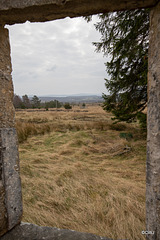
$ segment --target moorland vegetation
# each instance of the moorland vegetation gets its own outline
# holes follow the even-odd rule
[[[104,111],[100,105],[86,104],[83,109],[78,106],[75,106],[68,110],[63,108],[54,110],[52,109],[27,109],[16,111],[16,125],[19,141],[19,148],[21,167],[21,174],[23,194],[24,210],[23,221],[30,222],[40,225],[44,225],[62,228],[73,229],[78,231],[87,232],[116,239],[123,239],[138,240],[145,239],[141,233],[145,228],[145,171],[146,149],[146,133],[140,129],[138,122],[113,124],[111,113]]]

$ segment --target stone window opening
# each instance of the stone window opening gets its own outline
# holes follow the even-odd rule
[[[13,87],[11,75],[12,70],[11,65],[9,39],[8,32],[4,27],[5,24],[11,24],[21,22],[28,20],[35,21],[46,21],[61,18],[67,15],[72,17],[92,14],[107,11],[115,11],[127,9],[131,9],[145,7],[153,7],[150,14],[150,42],[148,75],[149,83],[148,89],[149,93],[148,110],[148,132],[147,153],[146,204],[146,229],[147,239],[151,239],[158,240],[160,236],[159,207],[160,209],[159,194],[160,177],[159,156],[159,126],[160,122],[159,113],[159,77],[160,75],[158,62],[160,57],[160,6],[159,1],[154,0],[144,1],[130,1],[115,3],[110,6],[108,1],[98,0],[95,5],[89,0],[79,5],[77,1],[67,0],[65,2],[54,0],[48,0],[47,4],[38,0],[33,2],[21,2],[18,0],[11,2],[7,1],[0,4],[0,19],[1,23],[0,30],[0,110],[0,140],[1,146],[0,167],[1,165],[0,190],[1,195],[0,202],[0,208],[2,213],[0,217],[0,233],[2,240],[9,239],[9,235],[13,233],[10,239],[17,240],[18,232],[24,231],[29,240],[33,238],[29,236],[30,230],[34,228],[34,237],[41,236],[43,231],[41,227],[37,227],[20,225],[16,228],[14,228],[21,220],[22,211],[21,190],[21,185],[19,175],[19,168],[17,142],[16,132],[14,126],[14,110],[12,102],[13,96]],[[72,239],[85,239],[86,235],[77,235],[77,233],[70,231],[65,232],[53,229],[48,229],[50,236],[63,236],[65,240],[66,235]],[[88,235],[86,239],[99,239],[92,235]],[[13,228],[12,233],[7,232]]]

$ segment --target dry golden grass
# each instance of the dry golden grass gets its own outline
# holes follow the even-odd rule
[[[121,239],[138,240],[145,239],[141,233],[145,228],[145,147],[146,143],[144,134],[142,134],[136,125],[121,124],[113,125],[110,114],[103,111],[101,107],[97,106],[89,106],[84,110],[76,107],[71,111],[17,112],[18,133],[23,132],[28,127],[33,128],[19,146],[21,166],[21,173],[23,192],[24,212],[23,221],[27,221],[42,225],[47,225],[55,227],[71,229],[84,232],[89,232],[115,239]],[[120,132],[129,133],[133,135],[133,139],[120,138]]]

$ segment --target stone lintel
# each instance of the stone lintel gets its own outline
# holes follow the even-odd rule
[[[5,221],[5,230],[7,231],[11,229],[21,221],[22,213],[22,204],[21,183],[19,169],[19,160],[18,147],[17,149],[18,144],[16,130],[13,128],[0,128],[0,141],[1,147],[0,151],[1,155],[0,154],[1,168],[1,186],[3,186],[3,209],[0,209],[2,214],[3,214]],[[0,233],[0,235],[2,235],[4,229],[2,229]],[[2,205],[2,201],[0,204]]]
[[[111,239],[103,237],[100,237],[93,234],[77,232],[72,230],[63,229],[48,227],[42,227],[29,223],[21,223],[21,224],[17,226],[9,232],[0,238],[0,240],[44,240],[42,239],[49,240],[111,240]]]
[[[101,13],[114,11],[127,10],[131,10],[139,8],[146,8],[155,6],[159,0],[118,0],[96,0],[98,1],[92,0],[27,0],[29,1],[23,0],[7,0],[3,1],[0,1],[0,23],[4,24],[8,24],[23,23],[27,20],[33,22],[41,22],[53,20],[68,17],[73,17],[84,16]]]
[[[160,240],[160,1],[157,6],[153,8],[150,14],[150,43],[149,52],[148,75],[148,82],[149,82],[148,86],[149,90],[148,103],[148,122],[147,127],[148,125],[147,144],[147,167],[146,190],[146,230],[154,232],[154,234],[147,235],[147,239],[152,240]]]

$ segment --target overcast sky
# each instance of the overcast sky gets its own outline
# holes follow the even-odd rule
[[[105,82],[106,74],[104,62],[106,62],[106,58],[104,58],[102,53],[96,53],[95,48],[91,43],[100,39],[100,34],[95,29],[93,24],[97,21],[97,17],[94,15],[93,22],[88,23],[82,18],[76,18],[72,19],[68,18],[44,23],[31,23],[27,22],[24,24],[18,24],[11,26],[7,26],[10,33],[10,37],[12,61],[13,73],[12,72],[15,93],[19,95],[36,95],[40,96],[49,95],[65,95],[86,93],[93,94],[102,94],[102,91],[106,93]]]

